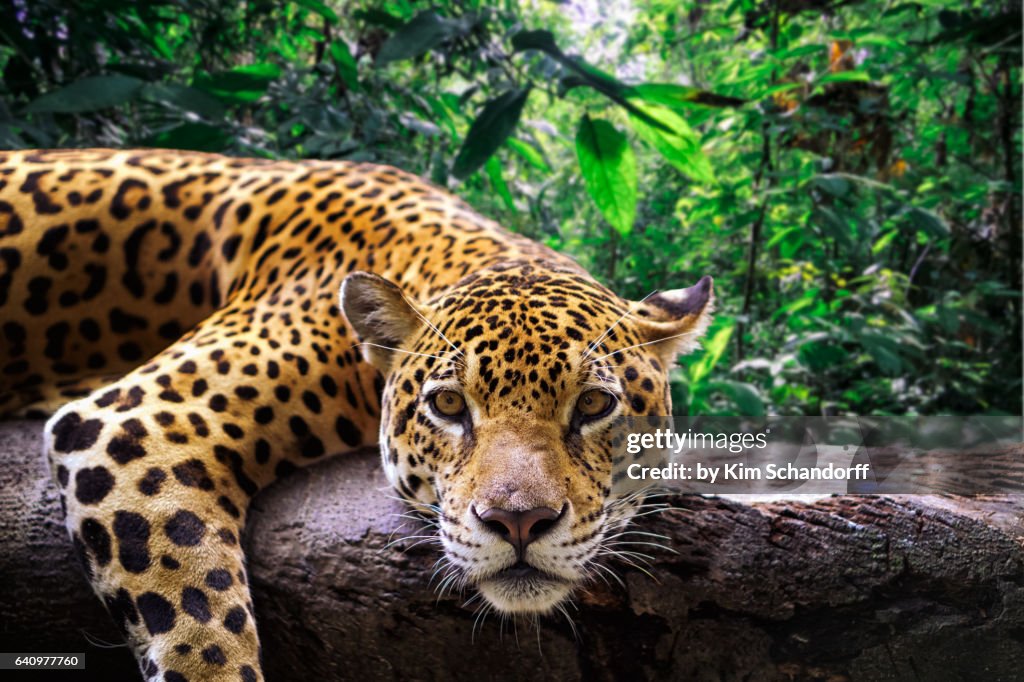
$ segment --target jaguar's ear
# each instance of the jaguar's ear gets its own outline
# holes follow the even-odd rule
[[[661,292],[651,296],[638,306],[636,317],[641,318],[641,326],[651,349],[657,352],[666,368],[674,363],[678,355],[687,353],[699,347],[699,340],[709,326],[714,305],[713,282],[711,276],[704,276],[692,287]]]
[[[340,291],[340,308],[359,337],[363,356],[383,373],[387,373],[395,359],[396,351],[388,349],[401,348],[403,343],[424,324],[422,313],[403,293],[399,287],[378,275],[364,272],[353,272],[344,279]]]

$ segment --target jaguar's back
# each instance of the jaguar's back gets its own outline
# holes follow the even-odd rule
[[[306,307],[300,311],[337,318],[336,289],[345,273],[355,270],[375,271],[411,286],[414,294],[450,283],[480,263],[484,255],[504,250],[507,235],[415,177],[393,169],[363,164],[315,162],[289,163],[170,151],[59,150],[0,153],[0,415],[34,403],[44,414],[85,390],[124,373],[175,341],[229,301],[239,306],[292,296]],[[456,263],[453,258],[470,239],[479,252],[474,259]],[[432,240],[441,231],[460,244]],[[84,377],[102,377],[97,381],[77,381]],[[53,387],[63,386],[63,398]]]

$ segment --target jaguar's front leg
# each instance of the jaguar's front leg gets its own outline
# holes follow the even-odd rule
[[[344,364],[355,352],[310,360],[296,346],[253,332],[232,333],[247,326],[223,314],[123,379],[59,410],[47,424],[45,446],[66,507],[67,526],[92,586],[124,631],[147,680],[260,680],[260,650],[240,539],[249,500],[261,487],[298,466],[357,446],[360,432],[372,434],[375,424],[352,424],[329,399],[344,386],[358,396],[364,380],[372,397],[372,375]]]

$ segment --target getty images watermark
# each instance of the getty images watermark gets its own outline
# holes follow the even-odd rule
[[[698,461],[691,464],[671,461],[660,467],[653,467],[634,462],[627,466],[627,476],[632,480],[677,481],[706,481],[712,484],[720,481],[799,480],[867,480],[870,466],[867,462],[843,467],[830,462],[822,466],[796,466],[791,462],[779,464],[769,462],[763,466],[751,466],[738,461],[715,465]],[[626,453],[637,455],[650,448],[671,452],[677,456],[685,450],[704,449],[726,450],[731,453],[740,453],[752,448],[763,449],[768,448],[767,437],[770,429],[758,434],[695,433],[691,430],[681,434],[668,429],[658,429],[653,433],[627,433]]]
[[[624,418],[614,426],[610,435],[614,448],[614,486],[621,492],[653,485],[694,493],[804,493],[975,494],[1001,492],[1024,492],[1024,452],[1021,417],[985,417],[860,417],[826,418],[782,417]]]

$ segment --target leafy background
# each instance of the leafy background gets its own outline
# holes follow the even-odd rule
[[[146,145],[265,157],[372,160],[404,167],[449,188],[504,225],[573,255],[618,293],[638,300],[654,290],[688,285],[705,273],[716,277],[719,311],[704,347],[672,374],[679,414],[1021,414],[1021,5],[1014,2],[805,0],[577,0],[569,2],[440,2],[145,0],[9,0],[0,5],[0,145],[6,148]]]

